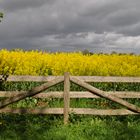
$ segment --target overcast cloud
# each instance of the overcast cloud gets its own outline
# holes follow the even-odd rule
[[[32,49],[38,49],[52,51],[77,51],[87,49],[94,52],[104,52],[109,53],[113,51],[131,53],[129,52],[140,53],[140,9],[139,11],[140,4],[140,0],[74,0],[0,0],[0,11],[4,12],[4,18],[0,24],[0,49],[4,48],[11,49],[15,48]]]

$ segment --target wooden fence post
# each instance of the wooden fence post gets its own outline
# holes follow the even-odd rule
[[[68,72],[65,72],[64,75],[64,124],[67,124],[69,120],[69,113],[70,99],[70,94],[69,96],[70,88],[70,77]]]

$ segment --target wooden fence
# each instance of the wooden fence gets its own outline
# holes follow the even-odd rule
[[[123,98],[140,98],[140,92],[128,92],[122,91],[106,92],[98,89],[87,83],[90,82],[112,82],[117,83],[115,82],[124,83],[122,82],[129,83],[140,83],[140,77],[113,77],[91,76],[70,76],[69,73],[65,73],[64,76],[12,76],[6,77],[6,78],[1,76],[1,80],[12,81],[16,82],[25,81],[26,81],[47,82],[39,86],[35,87],[32,89],[28,91],[0,91],[0,97],[8,97],[0,102],[0,113],[16,113],[23,114],[21,113],[40,114],[64,114],[64,123],[66,124],[68,123],[69,115],[70,113],[79,114],[100,115],[124,115],[135,114],[139,115],[140,113],[140,107],[139,107],[124,100]],[[7,107],[8,105],[26,98],[26,97],[45,98],[64,98],[64,108],[35,108],[33,109],[29,108],[23,109],[19,108],[15,109]],[[124,107],[128,109],[103,109],[81,108],[70,108],[70,98],[105,98],[124,106]],[[42,92],[49,88],[58,84],[62,82],[64,82],[64,91],[62,92],[46,92],[48,93]],[[87,92],[83,91],[79,92],[76,91],[70,92],[70,84],[71,82],[83,87],[87,90]]]

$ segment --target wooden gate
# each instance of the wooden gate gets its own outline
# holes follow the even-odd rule
[[[80,114],[99,115],[117,115],[140,114],[140,107],[137,106],[128,102],[121,98],[126,98],[126,93],[117,94],[111,93],[106,92],[98,89],[85,82],[81,79],[74,76],[70,76],[69,73],[65,73],[64,76],[56,77],[48,82],[34,88],[28,91],[16,92],[12,93],[14,94],[9,94],[12,92],[0,92],[0,97],[10,97],[6,99],[5,99],[0,102],[0,113],[17,113],[21,114],[25,113],[36,114],[64,114],[64,123],[67,124],[69,119],[69,114],[73,113],[76,114]],[[29,109],[23,109],[19,108],[15,109],[7,107],[9,105],[15,102],[25,99],[27,97],[37,97],[46,98],[51,97],[64,98],[64,108],[36,108],[32,109],[28,108]],[[70,108],[70,98],[99,98],[101,97],[110,100],[123,106],[127,108],[128,109],[102,109],[82,108]],[[46,93],[41,93],[44,91],[49,88],[63,82],[64,82],[64,92]],[[89,92],[82,93],[82,94],[77,92],[71,93],[70,92],[70,82],[72,82],[84,88]],[[140,98],[140,94],[139,93],[135,94],[129,93],[128,98]],[[140,80],[137,78],[133,78],[134,83],[135,82]]]

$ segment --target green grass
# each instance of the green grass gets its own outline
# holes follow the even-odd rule
[[[96,116],[92,117],[81,115],[83,116],[77,115],[71,115],[70,118],[70,123],[67,125],[63,125],[63,117],[59,115],[60,116],[50,115],[45,116],[43,115],[1,115],[0,119],[1,123],[0,128],[0,139],[3,140],[13,140],[26,140],[24,139],[31,140],[76,140],[125,140],[139,140],[140,138],[140,120],[138,116],[108,117],[100,117]],[[131,120],[135,118],[135,121]]]
[[[7,114],[0,114],[0,140],[59,140],[140,140],[140,120],[139,116],[132,115],[128,116],[113,116],[115,117],[107,116],[98,116],[78,115],[70,114],[69,124],[64,126],[63,121],[63,115],[29,115]],[[117,104],[107,100],[103,99],[71,99],[70,103],[71,107],[80,107],[87,108],[85,107],[100,108],[120,108],[121,106]],[[63,99],[35,99],[31,97],[27,98],[12,105],[12,107],[37,107],[39,102],[45,102],[47,107],[63,107]],[[118,84],[110,83],[91,83],[96,87],[103,90],[108,91],[121,91],[119,90],[128,91],[140,91],[140,84],[126,84],[116,83]],[[20,83],[15,82],[11,83],[10,81],[6,83],[1,83],[0,90],[12,90],[10,91],[19,90],[28,90],[43,83],[27,82],[18,82]],[[63,83],[58,85],[46,91],[63,91]],[[75,85],[72,83],[71,88],[72,91],[80,91],[85,89]],[[139,99],[126,99],[130,102],[140,106]]]

